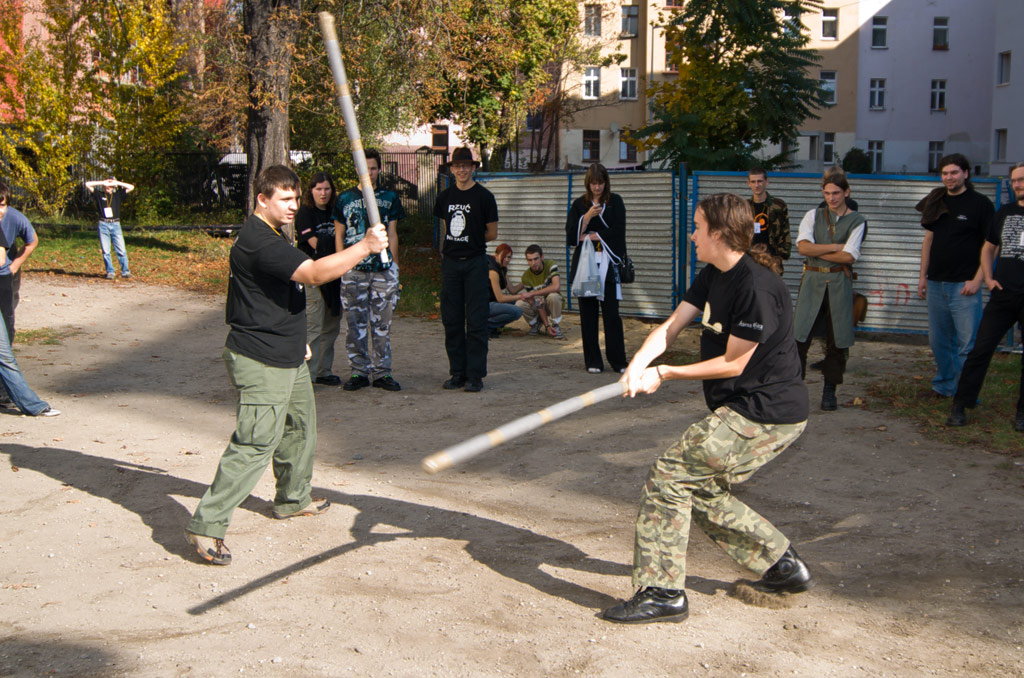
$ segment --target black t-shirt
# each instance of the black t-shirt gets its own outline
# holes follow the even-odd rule
[[[318,259],[336,251],[335,240],[335,225],[330,209],[322,209],[302,205],[298,210],[295,217],[296,246],[313,259]],[[315,250],[308,244],[309,238],[317,237],[317,244]]]
[[[118,187],[108,194],[103,186],[98,186],[93,193],[94,200],[97,206],[100,220],[120,220],[120,210],[127,192],[123,187]]]
[[[254,214],[250,214],[229,253],[230,273],[226,309],[226,322],[231,326],[226,343],[228,349],[272,367],[293,368],[300,366],[304,360],[306,339],[305,312],[305,297],[302,285],[290,279],[296,270],[309,257],[288,243],[287,239]]]
[[[442,192],[436,200],[434,214],[444,224],[441,239],[442,254],[447,257],[464,258],[486,254],[486,244],[485,237],[487,224],[499,221],[496,201],[492,193],[477,182],[466,191],[462,191],[454,184]]]
[[[930,252],[927,279],[939,282],[961,282],[972,279],[978,271],[982,244],[989,230],[994,211],[991,201],[983,195],[973,190],[969,189],[958,195],[943,195],[943,201],[948,211],[940,216],[936,221],[922,226],[934,233]]]
[[[499,289],[503,290],[507,288],[507,283],[506,270],[499,265],[495,257],[491,255],[487,255],[489,271],[493,271],[497,273],[499,280]],[[488,273],[488,282],[489,302],[497,302],[497,299],[494,294],[493,288],[490,282],[490,278]]]
[[[1000,248],[998,258],[995,263],[994,277],[1007,292],[1024,293],[1024,208],[1016,202],[1003,205],[996,213],[986,239]]]
[[[701,345],[701,360],[708,360],[725,354],[728,338],[732,336],[759,343],[742,374],[733,378],[704,380],[703,385],[706,402],[711,411],[725,405],[750,420],[768,424],[792,424],[806,421],[809,411],[807,390],[802,381],[799,358],[793,334],[793,320],[790,296],[780,277],[745,254],[735,267],[724,273],[712,265],[705,266],[684,296],[685,301],[703,310]]]

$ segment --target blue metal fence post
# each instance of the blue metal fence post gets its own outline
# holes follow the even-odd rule
[[[567,308],[570,312],[573,308],[571,290],[572,284],[570,265],[571,261],[571,249],[567,241],[565,249],[565,273],[568,283],[566,296],[567,302]],[[567,187],[566,210],[566,221],[568,217],[572,205],[573,175],[570,171],[568,175]]]

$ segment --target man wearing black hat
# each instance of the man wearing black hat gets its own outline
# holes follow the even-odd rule
[[[496,202],[492,193],[473,180],[473,169],[480,164],[473,159],[472,152],[467,146],[455,149],[449,166],[455,182],[439,195],[435,204],[435,215],[443,225],[440,246],[442,256],[441,317],[445,332],[445,347],[449,360],[450,378],[443,383],[443,388],[479,392],[483,387],[482,379],[486,374],[489,305],[486,243],[497,238],[498,214]]]

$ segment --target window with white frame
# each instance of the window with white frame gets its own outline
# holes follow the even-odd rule
[[[825,132],[823,135],[822,147],[823,157],[823,161],[825,165],[832,165],[836,163],[835,132]]]
[[[934,17],[933,24],[933,50],[949,50],[949,17]]]
[[[885,104],[886,79],[878,78],[870,79],[869,98],[869,108],[872,110],[884,110]]]
[[[1006,129],[995,129],[994,148],[994,160],[999,161],[1005,161],[1007,152],[1008,130]]]
[[[946,111],[946,80],[931,80],[931,88],[930,111]]]
[[[1006,85],[1010,83],[1011,51],[1000,52],[998,56],[997,73],[997,85]]]
[[[583,81],[583,99],[587,99],[591,100],[600,98],[600,68],[596,67],[587,67],[584,72]]]
[[[928,172],[940,172],[939,162],[945,155],[945,146],[944,141],[930,141],[928,148]]]
[[[638,35],[638,25],[639,5],[621,5],[622,16],[621,23],[621,33],[623,37],[634,37]]]
[[[875,173],[880,173],[882,170],[883,155],[884,147],[884,141],[878,140],[868,141],[868,147],[867,154],[871,162],[872,172]]]
[[[887,42],[887,17],[881,16],[875,16],[872,20],[872,43],[871,45],[873,49],[883,49],[888,47]]]
[[[821,35],[822,39],[838,39],[838,9],[830,9],[826,8],[822,10],[822,20]]]
[[[783,9],[784,21],[784,30],[791,35],[796,35],[801,33],[804,27],[802,21],[800,8],[787,7]]]
[[[600,158],[600,130],[583,130],[582,159],[583,162],[598,162]]]
[[[820,71],[819,78],[819,85],[823,93],[823,102],[828,105],[835,105],[837,100],[836,93],[836,88],[837,76],[836,71]]]
[[[601,37],[601,32],[602,6],[599,4],[587,4],[584,8],[584,35],[588,37]]]
[[[619,146],[619,161],[622,162],[637,163],[637,151],[636,147],[628,142],[625,137],[625,133],[620,133]]]
[[[636,68],[620,68],[620,99],[625,100],[635,100],[638,96],[638,80]]]

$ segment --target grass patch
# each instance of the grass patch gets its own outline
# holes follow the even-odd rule
[[[228,254],[232,241],[227,238],[216,238],[200,230],[164,231],[133,230],[124,233],[132,275],[140,281],[167,285],[197,292],[223,294],[227,289]],[[90,278],[103,278],[105,274],[97,234],[92,230],[44,226],[38,229],[40,244],[26,264],[27,271]]]
[[[1020,356],[998,352],[993,358],[980,397],[981,404],[976,408],[968,411],[968,425],[960,428],[946,427],[945,422],[952,404],[950,399],[935,398],[931,394],[931,381],[934,365],[923,363],[908,373],[887,376],[872,383],[868,388],[874,405],[881,404],[884,409],[898,416],[917,422],[919,433],[933,440],[1017,456],[1024,453],[1024,435],[1012,429],[1019,389],[1021,370]]]
[[[57,328],[48,327],[36,329],[17,330],[15,334],[14,345],[24,344],[61,345],[63,339],[80,334],[81,330],[73,328]]]
[[[186,290],[219,295],[226,294],[228,275],[228,255],[234,239],[213,236],[201,230],[150,230],[134,229],[124,233],[133,278],[143,282],[166,285]],[[40,244],[25,266],[28,272],[96,279],[103,279],[105,275],[98,237],[94,229],[65,224],[60,226],[38,225]],[[401,271],[402,295],[398,310],[401,315],[436,315],[440,282],[440,259],[430,247],[430,219],[409,219],[414,222],[410,237],[402,239]]]

